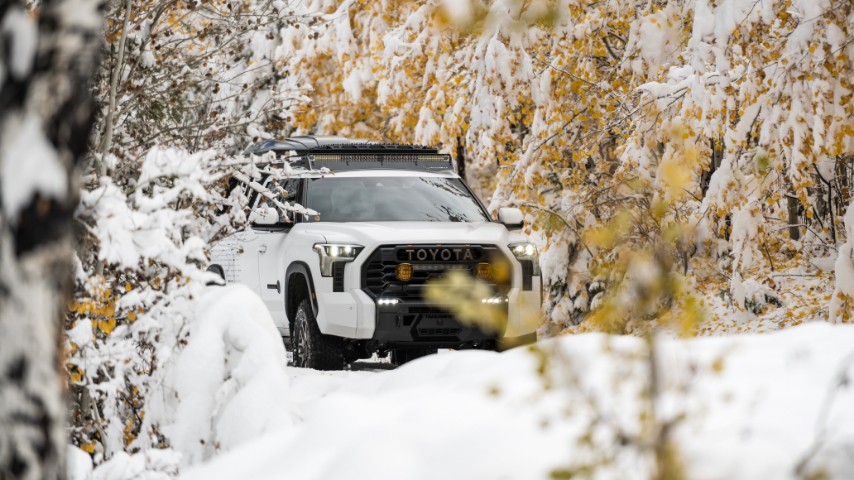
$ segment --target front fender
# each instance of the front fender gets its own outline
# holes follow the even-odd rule
[[[298,278],[294,275],[302,275],[307,284],[306,287],[315,317],[319,314],[317,298],[312,275],[310,267],[305,262],[299,261],[295,261],[289,265],[286,271],[284,284],[284,288],[286,304],[286,312],[289,319],[293,319],[293,313],[298,305],[293,306],[292,301],[288,296],[291,286],[292,278]]]

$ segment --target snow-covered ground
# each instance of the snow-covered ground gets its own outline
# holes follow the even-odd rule
[[[641,433],[640,414],[643,410],[646,366],[645,343],[638,338],[586,334],[545,341],[536,354],[522,348],[500,354],[480,351],[451,352],[424,358],[390,371],[319,372],[287,367],[290,383],[288,401],[296,426],[265,435],[186,473],[185,479],[287,479],[547,478],[552,469],[572,469],[595,463],[602,478],[647,478],[650,462],[634,438]],[[854,372],[854,327],[813,323],[772,334],[686,340],[664,339],[659,342],[664,392],[658,404],[660,419],[685,418],[675,423],[674,438],[689,478],[795,478],[797,466],[821,440],[804,473],[824,472],[832,478],[854,478],[854,393],[845,380]],[[542,359],[546,359],[544,374],[537,374]]]
[[[174,450],[144,452],[131,457],[119,454],[90,475],[84,465],[71,477],[119,480],[126,478],[165,479],[180,471],[182,479],[434,479],[439,478],[526,479],[547,478],[557,469],[564,475],[594,471],[593,478],[649,478],[653,463],[647,439],[652,424],[643,422],[651,406],[648,389],[648,349],[644,339],[594,334],[569,335],[503,353],[476,351],[447,352],[423,358],[395,369],[384,363],[361,362],[353,371],[322,372],[285,366],[284,349],[264,322],[270,321],[252,293],[240,287],[225,287],[203,299],[202,320],[191,326],[195,332],[170,377],[191,401],[177,402],[178,410],[199,404],[200,414],[172,415],[166,434],[181,432],[173,441]],[[827,478],[854,478],[854,389],[850,385],[854,367],[854,326],[815,322],[777,332],[684,340],[660,337],[655,344],[662,391],[655,405],[657,424],[674,423],[671,431],[679,462],[689,479],[783,479],[825,474]],[[207,376],[199,366],[222,363],[227,367]],[[211,414],[213,421],[198,423],[199,417]]]

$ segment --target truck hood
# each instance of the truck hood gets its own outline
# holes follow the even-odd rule
[[[490,222],[467,223],[447,222],[368,222],[334,223],[322,223],[304,224],[306,232],[323,236],[329,243],[354,243],[369,246],[384,244],[396,245],[417,244],[487,244],[506,245],[510,243],[527,241],[527,237],[520,233],[508,231],[503,224]]]

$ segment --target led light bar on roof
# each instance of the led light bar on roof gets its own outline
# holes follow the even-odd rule
[[[263,162],[267,164],[282,164],[287,163],[294,166],[312,169],[327,168],[332,171],[387,169],[431,171],[452,171],[456,169],[451,155],[441,154],[436,148],[419,145],[389,144],[378,143],[358,139],[354,140],[340,137],[306,136],[298,136],[281,140],[268,140],[249,147],[246,152],[253,155],[263,155],[270,152],[275,152],[277,160]]]
[[[451,156],[443,154],[421,153],[401,153],[393,152],[385,153],[314,153],[307,156],[312,168],[326,167],[332,170],[373,169],[408,169],[433,171],[454,170]]]
[[[398,161],[410,162],[417,161],[425,161],[446,162],[450,159],[447,155],[437,154],[420,154],[416,155],[408,154],[314,154],[309,157],[314,161],[333,161],[356,162]]]

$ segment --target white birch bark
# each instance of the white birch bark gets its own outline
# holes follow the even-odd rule
[[[96,66],[100,21],[100,0],[42,0],[38,20],[25,11],[24,1],[14,0],[0,4],[0,479],[53,479],[65,477],[64,456],[67,442],[64,421],[62,358],[59,335],[71,273],[71,217],[76,201],[73,173],[86,151],[93,114],[88,81]]]

